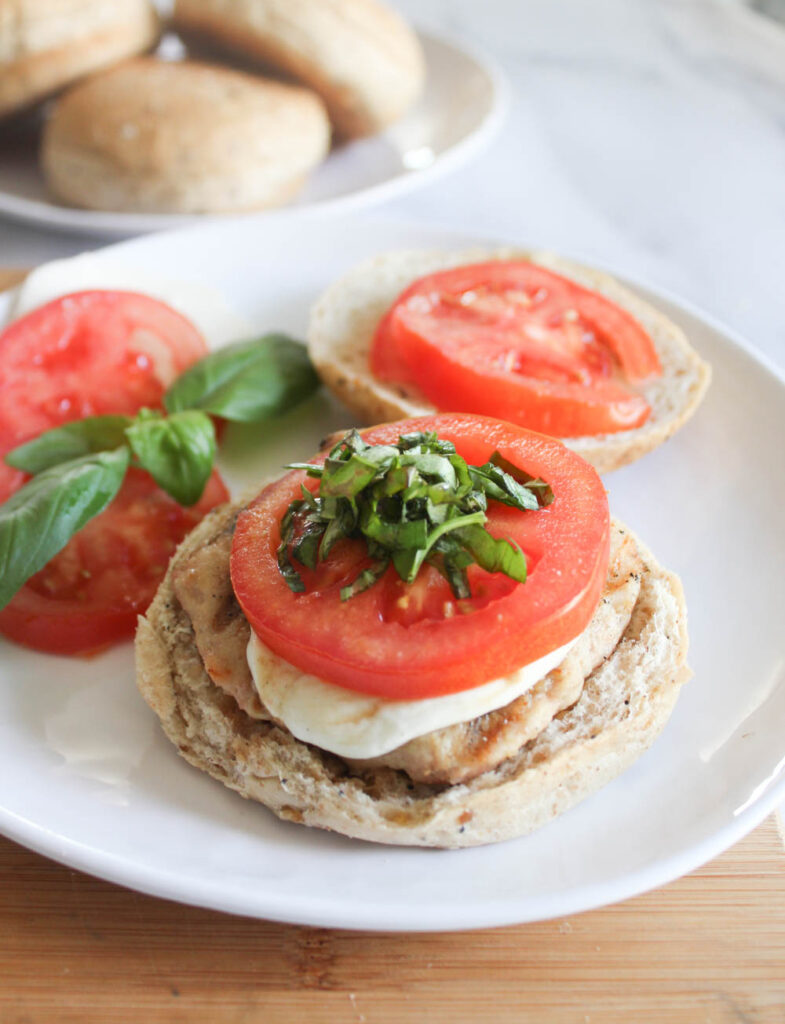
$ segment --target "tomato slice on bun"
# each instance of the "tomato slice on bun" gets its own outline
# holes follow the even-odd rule
[[[231,557],[232,586],[253,629],[269,649],[304,671],[348,689],[393,700],[433,697],[469,689],[504,676],[573,640],[587,625],[600,598],[607,571],[610,526],[606,492],[595,470],[560,442],[512,424],[468,414],[451,414],[400,421],[362,431],[362,440],[373,445],[392,445],[402,435],[433,430],[472,466],[485,464],[495,453],[522,473],[547,482],[554,497],[548,506],[523,511],[489,500],[485,527],[494,537],[510,540],[524,552],[527,570],[525,583],[472,564],[468,571],[472,595],[457,600],[446,579],[432,565],[424,564],[413,583],[406,583],[391,565],[375,584],[345,600],[345,590],[371,562],[364,541],[341,539],[314,569],[301,568],[302,593],[292,592],[280,570],[281,523],[291,503],[301,497],[303,486],[315,494],[315,481],[299,468],[266,487],[238,519]],[[321,466],[325,456],[312,460]]]
[[[499,417],[562,438],[603,434],[640,427],[650,415],[650,406],[636,387],[662,372],[653,340],[633,316],[603,296],[538,265],[524,261],[496,261],[437,272],[417,280],[402,293],[377,327],[371,353],[371,370],[382,381],[413,386],[440,410],[460,410]]]

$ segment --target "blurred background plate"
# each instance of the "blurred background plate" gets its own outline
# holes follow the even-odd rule
[[[474,158],[487,145],[503,121],[507,105],[507,87],[498,69],[486,58],[446,40],[420,32],[428,73],[423,97],[407,115],[382,134],[337,147],[312,176],[304,191],[289,205],[265,214],[277,218],[320,212],[342,211],[383,202],[416,188]],[[38,133],[20,125],[0,140],[0,216],[40,226],[106,237],[126,236],[175,227],[205,219],[206,215],[116,213],[76,209],[56,203],[47,193],[36,155]]]

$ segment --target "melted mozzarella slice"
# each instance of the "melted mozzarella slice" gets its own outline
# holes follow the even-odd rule
[[[60,296],[75,292],[96,289],[120,290],[137,292],[159,299],[185,316],[198,328],[212,348],[249,337],[252,333],[248,322],[227,304],[221,293],[205,284],[178,280],[140,269],[132,265],[107,264],[94,254],[88,253],[76,257],[52,261],[34,270],[17,289],[10,308],[9,322]]]
[[[432,731],[472,719],[506,705],[530,689],[561,663],[578,638],[508,676],[462,692],[434,698],[398,701],[368,696],[340,687],[304,673],[274,653],[252,632],[247,651],[248,662],[260,699],[273,716],[284,723],[296,738],[344,757],[362,759],[382,755],[417,737]]]

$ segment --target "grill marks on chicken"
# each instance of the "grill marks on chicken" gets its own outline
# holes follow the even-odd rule
[[[506,706],[469,721],[437,730],[412,740],[393,751],[376,758],[351,762],[357,768],[389,767],[405,771],[416,782],[453,784],[467,781],[497,766],[537,736],[557,713],[574,704],[580,696],[586,679],[615,649],[628,624],[639,593],[642,563],[635,544],[620,528],[614,527],[611,540],[611,555],[607,580],[601,601],[588,627],[560,665],[530,690]]]

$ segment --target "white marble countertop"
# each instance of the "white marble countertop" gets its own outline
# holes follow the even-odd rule
[[[739,331],[785,369],[785,28],[729,0],[439,0],[398,0],[398,5],[420,24],[482,46],[502,66],[511,84],[513,109],[499,137],[475,163],[384,208],[386,213],[478,228],[481,233],[546,245],[620,267],[687,298]],[[101,242],[0,222],[0,263],[25,265],[95,247]]]

